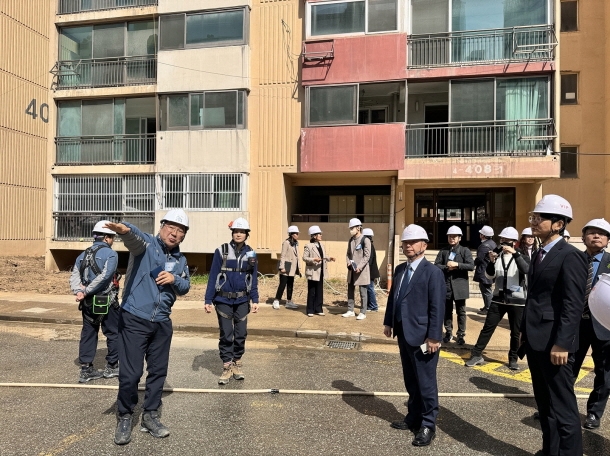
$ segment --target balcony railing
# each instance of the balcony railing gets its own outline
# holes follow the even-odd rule
[[[147,55],[145,56],[133,56],[113,58],[61,61],[57,62],[52,72],[56,77],[52,88],[59,89],[89,88],[104,87],[113,87],[152,84],[156,84],[157,76],[157,55]]]
[[[143,232],[154,233],[154,213],[65,213],[57,212],[53,214],[54,224],[54,231],[53,240],[58,241],[80,241],[92,238],[92,230],[96,223],[102,220],[109,220],[113,222],[129,222],[139,227]]]
[[[438,157],[449,156],[456,157],[491,156],[537,156],[547,154],[550,141],[556,136],[553,119],[536,119],[534,120],[468,122],[441,124],[415,124],[407,125],[406,140],[406,158]]]
[[[454,32],[423,35],[411,35],[408,39],[408,68],[420,68],[441,67],[463,65],[476,65],[524,61],[549,61],[554,59],[554,49],[558,44],[552,24],[543,26],[530,26],[499,29]]]
[[[65,14],[82,12],[123,8],[156,5],[158,4],[158,0],[59,0],[58,10],[58,14]]]
[[[365,223],[389,223],[390,214],[292,214],[292,222],[296,223],[301,222],[337,223],[347,223],[351,218],[356,217],[360,218]]]
[[[106,136],[56,137],[56,165],[103,164],[144,164],[155,163],[156,157],[156,134],[143,134]]]

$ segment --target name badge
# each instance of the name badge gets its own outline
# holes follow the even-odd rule
[[[450,261],[453,261],[455,259],[456,255],[456,253],[455,252],[451,252],[448,257],[449,262]]]
[[[359,244],[356,246],[356,250],[361,250],[362,248],[362,244]]]
[[[173,272],[176,264],[176,262],[166,262],[164,266],[164,270],[168,272]]]

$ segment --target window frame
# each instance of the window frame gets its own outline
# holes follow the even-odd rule
[[[213,9],[203,10],[191,12],[182,12],[160,15],[159,20],[159,51],[171,51],[193,49],[232,46],[241,46],[249,44],[249,40],[250,6],[242,6],[240,7]],[[186,44],[187,32],[187,17],[208,14],[214,14],[234,11],[243,11],[243,22],[242,26],[243,40],[235,40],[209,43]],[[163,35],[162,18],[170,16],[180,16],[181,14],[183,18],[184,28],[184,33],[182,43],[182,47],[174,48],[163,48],[161,45]]]
[[[306,19],[307,23],[306,30],[306,39],[323,39],[329,37],[334,37],[338,36],[343,37],[373,35],[393,33],[397,33],[401,31],[401,3],[399,0],[395,0],[396,8],[396,28],[393,30],[389,30],[373,32],[368,32],[369,24],[369,0],[330,0],[332,1],[314,2],[307,1],[306,6]],[[363,32],[346,33],[338,33],[322,35],[312,35],[311,31],[312,21],[312,6],[346,3],[356,3],[358,2],[364,2],[365,5],[364,22],[365,27]]]
[[[559,154],[560,162],[560,179],[575,179],[579,178],[579,146],[569,145],[561,145]],[[575,154],[575,168],[574,173],[569,173],[571,174],[564,173],[563,165],[564,161],[564,154]],[[571,149],[569,150],[563,150],[565,149]]]
[[[220,173],[163,173],[159,174],[158,186],[160,195],[159,202],[159,209],[163,210],[174,209],[181,209],[191,212],[226,212],[245,211],[246,180],[246,173]],[[191,190],[191,177],[210,176],[214,183],[216,177],[225,176],[233,176],[239,184],[239,192],[223,192],[232,195],[239,194],[239,207],[232,207],[228,208],[222,207],[215,207],[204,208],[191,206],[192,197],[194,193]],[[172,192],[181,195],[183,204],[178,207],[166,204],[168,191],[166,189],[168,180],[172,178],[181,178],[183,183],[182,192]],[[213,206],[214,206],[215,196],[223,194],[215,189],[210,193],[213,197]]]
[[[248,106],[248,93],[247,89],[229,89],[227,90],[212,90],[196,92],[180,92],[159,94],[159,103],[161,112],[158,117],[161,123],[160,127],[160,131],[179,131],[202,130],[244,130],[248,128],[247,122]],[[192,125],[191,112],[191,102],[193,96],[203,95],[203,102],[202,106],[205,107],[205,93],[229,93],[236,92],[236,121],[239,121],[240,115],[239,111],[240,97],[243,101],[243,124],[239,125],[226,127],[204,127],[204,118],[202,118],[201,125]],[[187,97],[188,122],[187,126],[168,127],[170,115],[169,98],[173,96],[180,96],[180,94]]]
[[[579,105],[579,88],[580,78],[578,72],[561,72],[560,75],[560,85],[559,89],[560,93],[560,105],[562,106]],[[564,83],[563,85],[564,76],[575,76],[576,80],[575,87],[576,90],[574,99],[567,99],[566,95],[571,92],[564,91]]]
[[[579,12],[579,0],[561,0],[560,11],[560,18],[559,29],[560,33],[571,33],[580,31],[579,22],[580,17]],[[575,3],[575,29],[563,30],[562,24],[563,22],[563,6],[561,6],[565,3]]]
[[[359,100],[360,96],[359,83],[349,83],[345,84],[336,84],[320,85],[306,86],[306,117],[307,127],[335,126],[358,125]],[[311,97],[310,92],[312,88],[346,87],[347,86],[353,87],[356,93],[354,99],[355,101],[353,109],[353,122],[343,122],[339,123],[333,122],[321,122],[311,123]]]

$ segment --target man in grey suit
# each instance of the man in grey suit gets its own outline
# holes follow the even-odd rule
[[[441,270],[425,259],[424,254],[427,247],[428,236],[425,230],[417,225],[409,225],[403,232],[401,237],[403,250],[408,262],[399,265],[395,270],[393,283],[389,293],[384,322],[384,335],[391,338],[392,334],[397,338],[402,363],[405,386],[409,394],[407,414],[403,420],[393,422],[391,426],[396,429],[413,431],[417,434],[411,443],[415,446],[428,446],[435,437],[435,423],[439,408],[437,380],[436,374],[442,330],[446,290],[444,275]]]
[[[575,354],[575,359],[573,369],[575,379],[577,378],[581,367],[589,348],[592,348],[592,357],[594,364],[594,386],[587,402],[587,414],[583,428],[592,429],[598,428],[610,393],[610,331],[601,325],[590,312],[588,305],[588,297],[591,289],[596,283],[600,275],[605,272],[610,272],[610,254],[604,251],[608,244],[610,233],[610,223],[602,219],[593,219],[582,228],[582,239],[586,247],[585,253],[589,271],[585,293],[585,305],[580,323],[578,348]]]

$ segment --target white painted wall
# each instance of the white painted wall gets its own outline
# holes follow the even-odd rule
[[[227,8],[239,6],[252,6],[252,0],[159,0],[158,5],[158,10],[159,14],[163,14],[177,12],[195,11],[200,10],[220,8]]]

